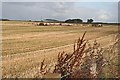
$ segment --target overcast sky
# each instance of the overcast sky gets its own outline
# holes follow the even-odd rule
[[[91,18],[98,22],[98,21],[101,22],[117,22],[118,20],[118,3],[116,2],[3,2],[2,5],[2,18],[14,19],[21,20],[29,20],[29,19],[33,20],[50,19],[65,20],[71,18],[79,18],[83,20],[84,21],[85,21],[89,18]]]

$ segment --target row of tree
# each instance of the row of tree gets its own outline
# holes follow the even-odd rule
[[[41,22],[59,22],[72,23],[83,23],[83,20],[81,19],[69,19],[64,21],[60,21],[53,19],[46,19],[43,21]],[[93,21],[93,19],[89,19],[88,18],[87,23],[92,23]],[[5,21],[11,21],[8,19],[0,19],[0,20]],[[28,20],[30,22],[33,20]],[[39,22],[39,21],[38,20],[38,22]]]
[[[0,19],[0,21],[11,21],[8,19]]]
[[[83,20],[79,19],[69,19],[64,22],[68,23],[83,23]],[[92,23],[93,21],[93,19],[89,19],[88,18],[87,23]]]

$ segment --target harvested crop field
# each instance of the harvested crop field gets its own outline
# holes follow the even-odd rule
[[[82,26],[80,25],[74,26],[36,26],[33,24],[31,24],[35,22],[29,22],[10,21],[3,21],[2,24],[2,33],[3,31],[2,38],[2,69],[3,77],[25,77],[29,78],[34,77],[37,73],[38,70],[39,72],[40,63],[44,58],[46,64],[53,63],[55,63],[57,60],[57,56],[59,52],[65,51],[69,53],[73,50],[73,45],[76,40],[83,35],[83,34],[86,30],[85,40],[89,40],[90,43],[93,43],[94,40],[96,40],[100,43],[102,47],[107,48],[115,42],[116,36],[118,33],[118,26],[116,25],[103,25],[103,27]]]

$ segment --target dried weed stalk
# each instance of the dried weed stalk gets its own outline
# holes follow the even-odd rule
[[[54,67],[55,67],[53,71],[53,73],[57,73],[62,75],[61,76],[60,78],[61,78],[66,80],[72,78],[99,78],[103,71],[103,67],[106,65],[106,61],[103,56],[103,50],[104,52],[103,48],[101,48],[100,44],[95,40],[92,46],[88,41],[84,39],[86,32],[85,32],[82,37],[78,39],[76,43],[74,43],[73,51],[74,50],[71,54],[69,52],[69,54],[63,51],[58,54],[58,58],[57,62]],[[41,63],[41,68],[40,70],[44,72],[46,67],[43,68],[44,63],[44,59]],[[50,71],[46,71],[47,74]],[[117,44],[116,42],[115,44]],[[44,74],[45,76],[45,73]]]

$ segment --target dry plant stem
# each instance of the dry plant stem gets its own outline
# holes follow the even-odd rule
[[[54,67],[55,67],[53,71],[53,73],[57,73],[61,74],[61,78],[65,79],[72,78],[99,78],[103,70],[103,68],[107,63],[110,64],[110,62],[106,61],[105,63],[104,59],[105,60],[103,56],[103,48],[101,48],[99,42],[98,44],[96,40],[95,40],[93,45],[89,44],[89,42],[88,42],[84,39],[86,32],[85,32],[82,37],[77,40],[77,43],[74,43],[73,50],[74,51],[70,54],[67,53],[63,51],[63,52],[58,53],[58,58],[57,62]],[[46,67],[46,66],[44,67],[45,63],[44,65],[44,59],[41,63],[41,67],[40,70],[44,72],[44,71]],[[49,74],[49,71],[46,71],[46,74],[48,72]],[[114,43],[117,44],[117,43],[118,42]],[[45,73],[43,74],[44,76],[45,74]],[[112,48],[113,49],[114,45]]]

